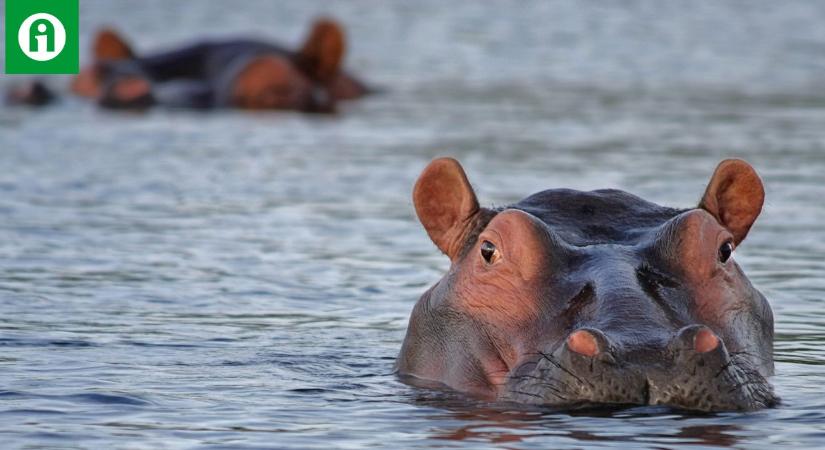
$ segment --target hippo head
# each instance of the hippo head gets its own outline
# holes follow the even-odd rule
[[[332,19],[322,18],[314,22],[300,50],[293,55],[268,54],[253,59],[244,66],[234,79],[232,91],[232,105],[239,108],[256,110],[267,109],[300,110],[298,111],[328,113],[335,112],[337,98],[331,88],[332,83],[340,76],[346,49],[346,37],[342,26]]]
[[[619,190],[578,191],[566,189],[544,190],[506,208],[481,209],[461,165],[453,159],[437,159],[428,166],[416,183],[413,197],[417,215],[435,245],[452,260],[448,273],[422,296],[414,308],[396,368],[403,379],[415,384],[444,385],[485,399],[565,407],[605,405],[661,405],[699,411],[750,410],[771,406],[778,401],[765,377],[772,375],[773,317],[765,297],[753,287],[734,259],[734,251],[743,241],[762,208],[765,190],[753,167],[740,160],[725,160],[717,167],[697,208],[687,209],[666,208]]]
[[[94,98],[100,95],[105,83],[103,72],[103,66],[117,61],[130,60],[136,57],[129,43],[110,27],[99,30],[93,40],[92,51],[94,59],[94,63],[82,68],[78,74],[72,78],[70,88],[77,96]]]

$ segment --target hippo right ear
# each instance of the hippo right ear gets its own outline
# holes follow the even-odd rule
[[[699,206],[713,215],[721,225],[728,229],[733,236],[735,245],[739,244],[745,237],[761,211],[765,195],[764,188],[760,178],[751,165],[741,159],[728,159],[721,162],[717,167],[707,187]]]
[[[331,81],[340,71],[346,49],[346,39],[342,26],[332,19],[322,18],[315,22],[302,48],[297,55],[297,62],[302,71],[315,81],[325,83]]]
[[[453,158],[440,158],[431,162],[422,173],[416,183],[413,194],[413,200],[418,217],[430,237],[437,247],[452,260],[457,257],[463,246],[468,227],[479,213],[480,209],[476,196],[460,164]]]

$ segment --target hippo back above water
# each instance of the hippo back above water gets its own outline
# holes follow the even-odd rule
[[[416,212],[432,241],[452,260],[448,273],[422,296],[414,308],[396,367],[403,380],[420,385],[443,385],[484,399],[565,407],[604,405],[662,405],[700,411],[751,410],[772,406],[778,401],[766,378],[773,374],[773,316],[766,298],[753,287],[732,256],[742,242],[762,209],[765,189],[752,167],[742,160],[725,160],[717,167],[698,206],[690,209],[665,208],[620,190],[578,191],[560,188],[541,192],[505,208],[482,209],[459,162],[447,158],[433,161],[417,180],[413,195]]]

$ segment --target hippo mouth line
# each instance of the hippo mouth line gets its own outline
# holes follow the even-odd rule
[[[501,399],[505,401],[573,409],[624,405],[633,406],[665,406],[680,410],[708,412],[724,410],[733,411],[746,411],[775,406],[779,401],[767,380],[756,370],[752,368],[746,352],[727,353],[723,348],[710,354],[690,355],[686,365],[658,363],[647,365],[617,363],[614,357],[587,358],[565,350],[563,346],[552,353],[538,352],[538,359],[524,363],[515,369],[508,378]],[[663,361],[677,361],[682,356],[678,353]]]

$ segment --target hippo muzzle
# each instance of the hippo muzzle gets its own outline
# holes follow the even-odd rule
[[[617,405],[661,405],[698,411],[751,410],[773,406],[777,400],[769,383],[751,364],[746,355],[728,352],[723,342],[707,327],[700,325],[686,326],[676,334],[665,348],[638,350],[635,355],[621,350],[612,344],[604,334],[594,329],[580,329],[572,333],[562,345],[538,353],[535,358],[521,364],[510,374],[500,399],[519,403],[579,407],[610,404]]]
[[[698,411],[752,410],[771,406],[779,402],[766,378],[773,374],[773,316],[766,298],[751,284],[733,257],[761,210],[765,192],[755,170],[742,160],[725,160],[717,167],[698,207],[686,209],[662,207],[617,189],[587,192],[559,189],[543,191],[501,209],[481,208],[459,163],[448,158],[432,162],[417,181],[413,197],[418,216],[435,245],[451,259],[451,269],[416,303],[397,363],[397,372],[408,380],[427,380],[489,400],[563,407],[618,405],[660,405]]]

